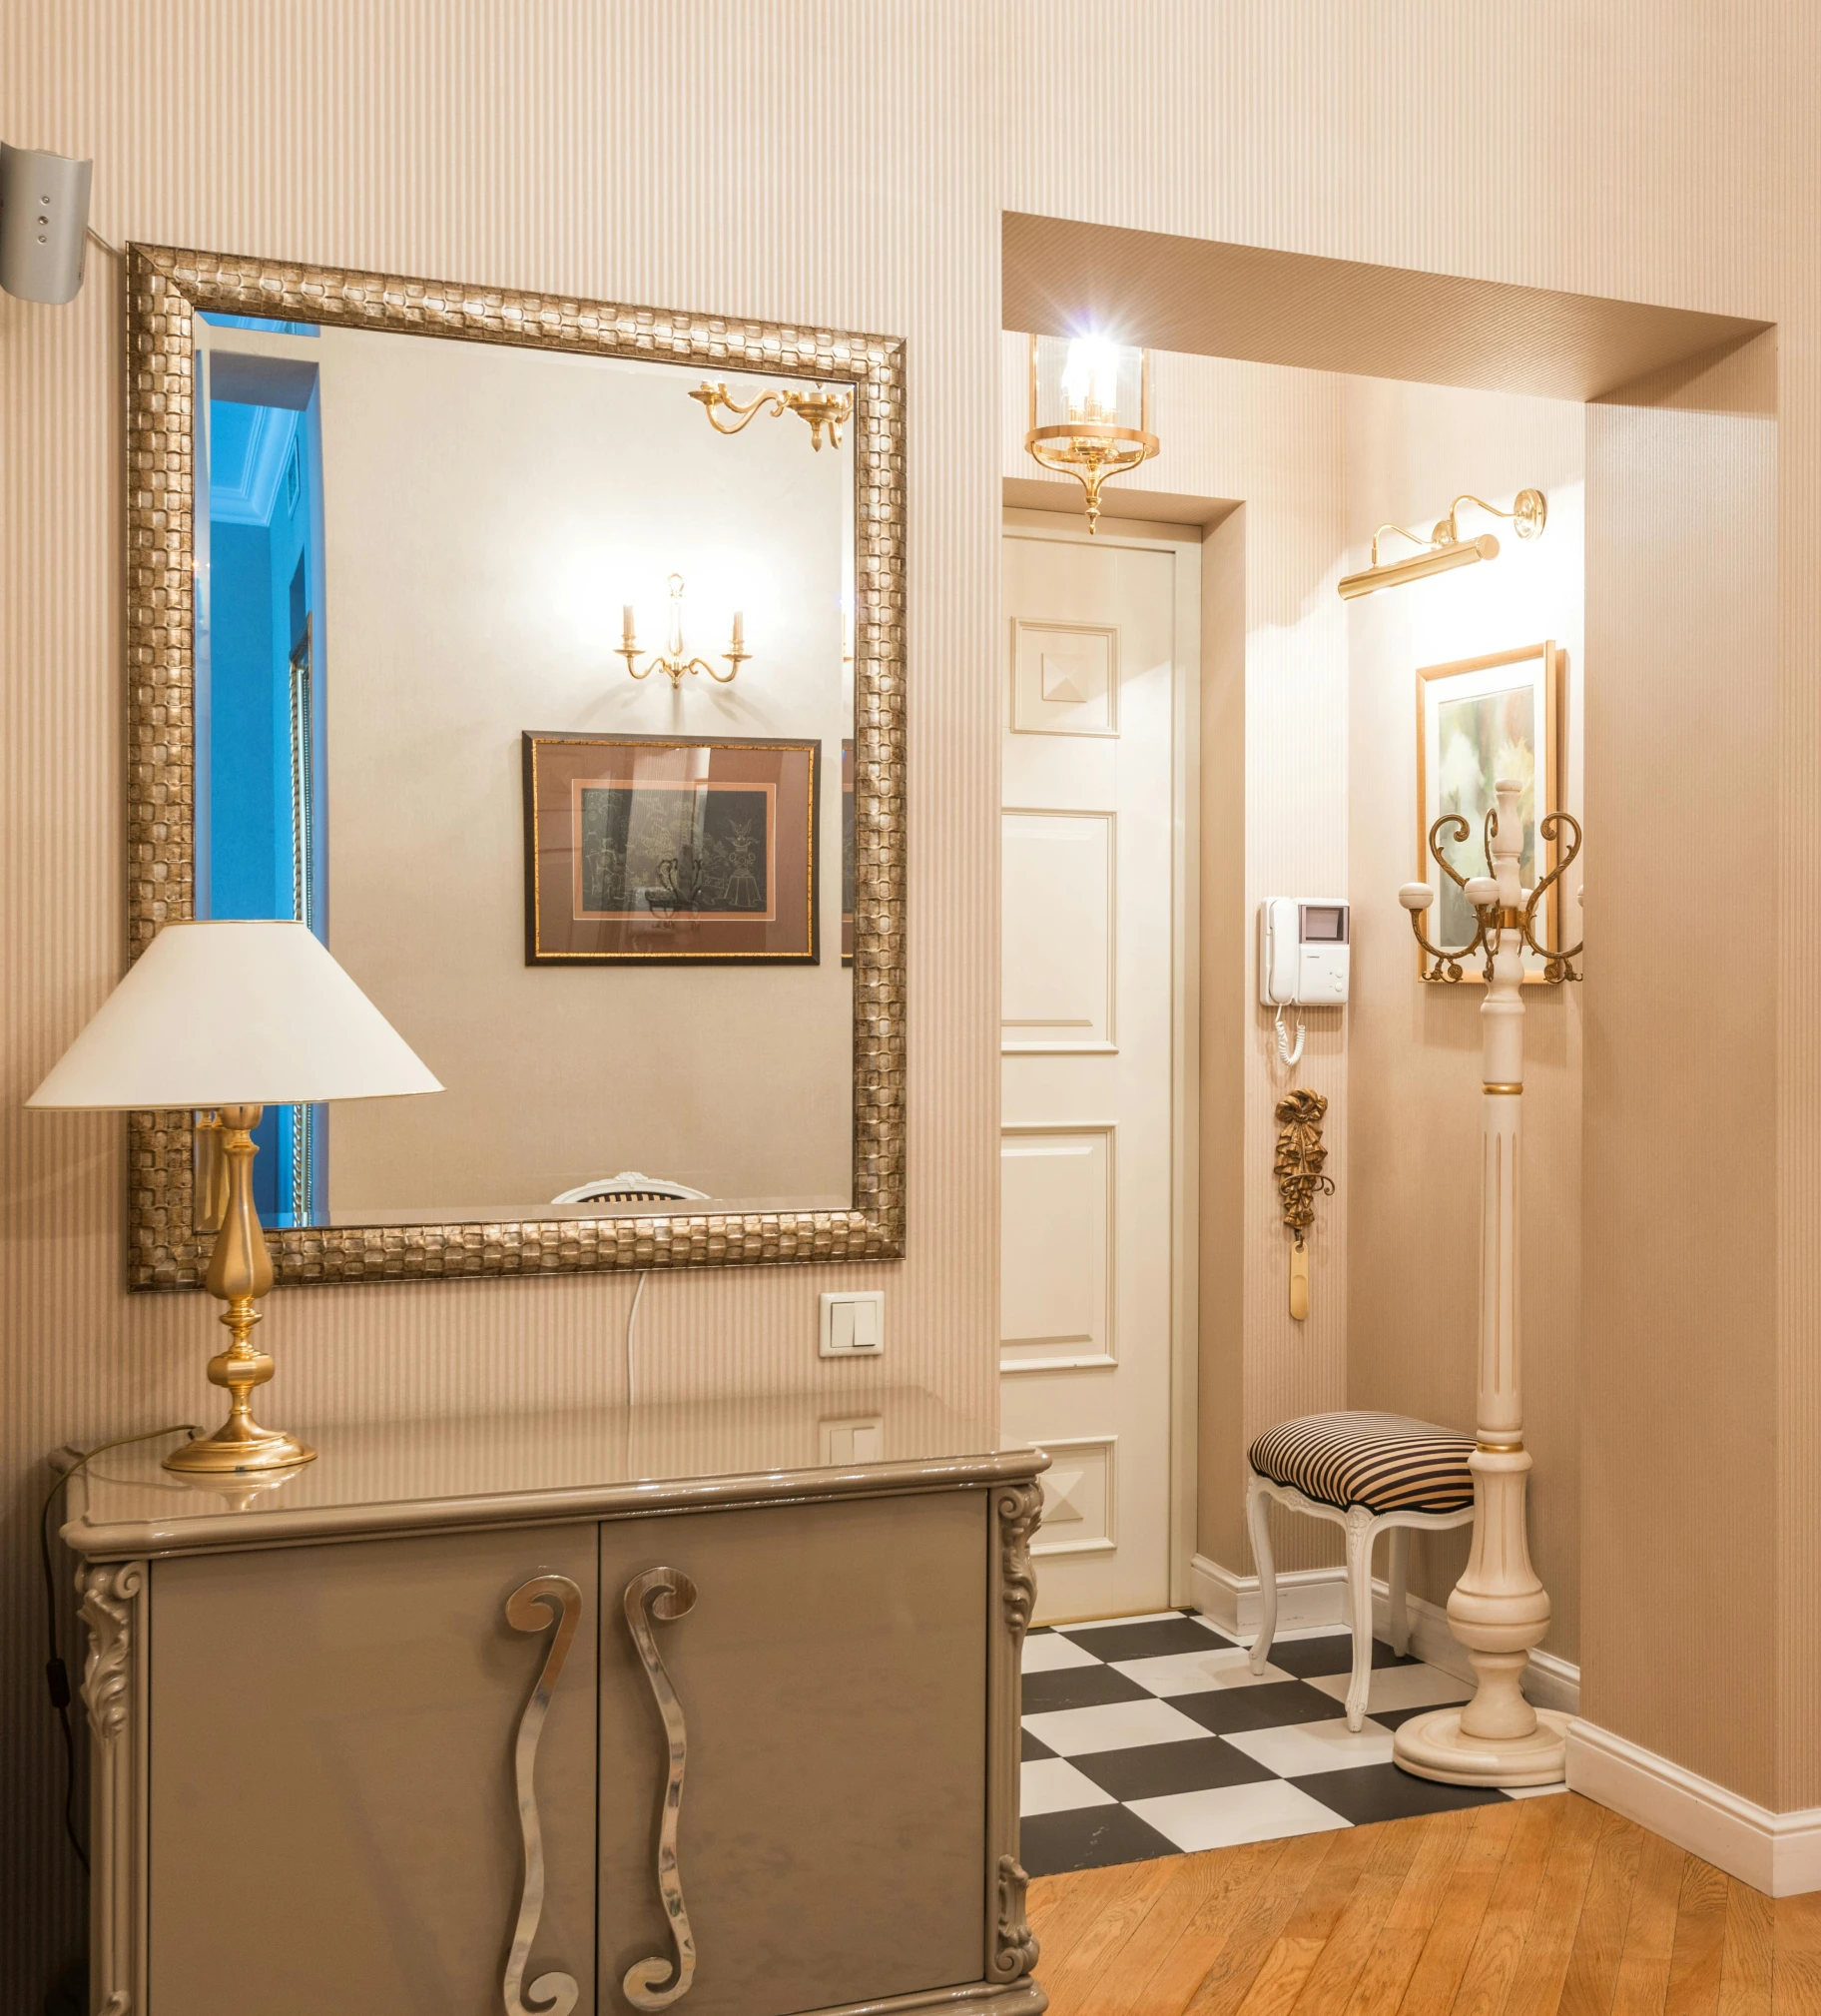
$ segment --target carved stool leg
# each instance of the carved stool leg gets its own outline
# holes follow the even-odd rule
[[[1410,1631],[1407,1593],[1410,1528],[1395,1525],[1390,1533],[1389,1600],[1388,1633],[1393,1650],[1400,1658],[1409,1655]]]
[[[1249,1472],[1247,1484],[1247,1517],[1256,1573],[1259,1579],[1260,1628],[1251,1649],[1250,1670],[1255,1676],[1263,1674],[1276,1629],[1277,1615],[1277,1595],[1269,1529],[1269,1498],[1258,1475]]]
[[[1346,1703],[1349,1730],[1358,1731],[1363,1725],[1369,1692],[1372,1665],[1371,1563],[1375,1518],[1365,1507],[1354,1506],[1346,1516],[1347,1581],[1353,1642],[1353,1664]]]

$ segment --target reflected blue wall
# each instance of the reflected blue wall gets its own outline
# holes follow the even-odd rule
[[[316,900],[311,921],[322,936],[325,863],[320,816],[323,800],[319,414],[313,388],[303,408],[210,397],[209,507],[207,595],[199,596],[199,617],[207,610],[206,650],[199,647],[199,730],[206,747],[207,857],[198,876],[198,913],[218,918],[289,919],[297,917],[291,659],[308,618],[313,630],[314,827],[308,875]],[[255,1193],[261,1216],[274,1226],[295,1223],[293,1140],[290,1109],[268,1109],[256,1134]],[[319,1109],[311,1114],[308,1221],[319,1220],[326,1200],[325,1133]]]
[[[275,660],[271,529],[267,526],[217,522],[212,528],[211,865],[212,914],[229,918],[290,918],[294,915],[289,724],[276,710],[282,684],[288,696],[289,664]]]

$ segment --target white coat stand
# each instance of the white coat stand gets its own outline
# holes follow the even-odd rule
[[[1535,939],[1538,902],[1580,852],[1580,828],[1566,813],[1548,813],[1538,824],[1538,853],[1565,828],[1573,838],[1563,860],[1529,892],[1519,886],[1519,785],[1500,781],[1485,827],[1489,877],[1462,878],[1444,857],[1438,836],[1465,842],[1472,828],[1459,814],[1440,818],[1429,833],[1430,852],[1473,904],[1479,927],[1473,942],[1457,953],[1430,945],[1422,921],[1435,893],[1428,883],[1410,883],[1400,891],[1434,981],[1460,981],[1463,961],[1484,949],[1488,987],[1483,1016],[1483,1121],[1481,1287],[1476,1449],[1469,1462],[1477,1484],[1471,1561],[1447,1603],[1451,1628],[1467,1650],[1480,1683],[1470,1702],[1410,1719],[1395,1732],[1394,1759],[1409,1772],[1447,1782],[1488,1786],[1542,1785],[1563,1778],[1566,1714],[1534,1708],[1519,1687],[1530,1650],[1546,1633],[1552,1606],[1528,1558],[1524,1507],[1531,1460],[1522,1443],[1519,1308],[1520,1160],[1524,948],[1543,958],[1548,983],[1578,980],[1570,963],[1582,947],[1555,952]]]

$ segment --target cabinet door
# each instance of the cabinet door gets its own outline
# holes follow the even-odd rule
[[[560,1967],[581,1983],[581,2010],[593,2011],[597,1528],[589,1525],[334,1545],[154,1564],[150,1638],[151,1870],[149,2004],[153,2016],[496,2016],[523,1868],[512,1759],[517,1727],[552,1638],[513,1630],[503,1615],[507,1597],[531,1576],[554,1571],[580,1587],[583,1609],[542,1732],[536,1770],[548,1889],[529,1974]]]
[[[776,1507],[608,1524],[602,1531],[600,2011],[628,2010],[622,1983],[635,1962],[673,1952],[655,1876],[659,1808],[669,1764],[664,1725],[624,1616],[623,1593],[635,1576],[660,1565],[684,1572],[698,1592],[688,1615],[652,1628],[685,1719],[687,1750],[677,1851],[681,1889],[698,1956],[693,1986],[678,2006],[696,2016],[778,2016],[980,1979],[983,1966],[986,1495],[972,1489],[919,1497]]]

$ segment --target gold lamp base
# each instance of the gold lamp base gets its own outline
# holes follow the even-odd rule
[[[263,1318],[255,1303],[274,1285],[272,1264],[252,1193],[252,1164],[258,1148],[250,1136],[263,1114],[260,1105],[224,1106],[220,1115],[224,1138],[220,1151],[227,1163],[226,1200],[204,1286],[229,1304],[220,1319],[234,1339],[229,1349],[210,1359],[208,1377],[231,1394],[231,1416],[214,1434],[182,1445],[164,1460],[164,1468],[180,1474],[220,1476],[280,1470],[310,1462],[317,1452],[290,1433],[265,1429],[252,1418],[251,1399],[254,1389],[272,1379],[275,1369],[272,1357],[250,1345],[251,1332]]]
[[[264,1472],[303,1465],[313,1460],[317,1451],[287,1432],[264,1430],[249,1419],[241,1423],[233,1419],[214,1434],[182,1445],[163,1461],[169,1471],[198,1475],[222,1475]]]

